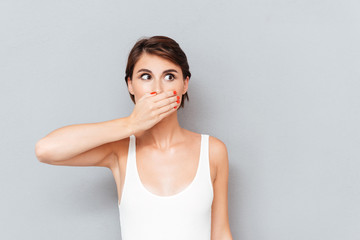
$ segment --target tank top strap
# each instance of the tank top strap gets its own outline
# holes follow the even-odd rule
[[[201,154],[199,174],[199,180],[203,181],[210,181],[211,184],[210,170],[209,153],[209,135],[207,134],[200,134],[202,135],[201,148]]]
[[[126,165],[125,176],[123,187],[122,191],[121,202],[124,202],[127,197],[129,189],[130,190],[135,188],[133,187],[136,187],[136,175],[135,169],[136,165],[135,156],[136,153],[135,148],[135,137],[134,135],[130,135],[129,139],[128,152]],[[118,200],[118,205],[120,205],[120,203]]]
[[[134,182],[136,175],[136,142],[135,137],[136,136],[132,135],[130,137],[128,154],[126,172],[126,176],[129,176],[129,184],[134,184]]]

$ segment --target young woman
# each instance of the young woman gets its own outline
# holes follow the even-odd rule
[[[215,137],[186,130],[179,125],[177,114],[178,109],[184,106],[184,99],[188,99],[188,85],[191,75],[186,55],[175,40],[164,36],[154,36],[138,40],[129,54],[125,79],[131,99],[136,104],[130,116],[103,122],[70,125],[55,130],[37,142],[35,149],[37,157],[41,162],[56,165],[79,166],[99,166],[108,168],[112,171],[117,187],[122,240],[149,240],[153,239],[180,240],[232,240],[228,216],[228,176],[229,166],[226,145]]]

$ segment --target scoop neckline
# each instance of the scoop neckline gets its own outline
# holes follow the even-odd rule
[[[199,155],[198,164],[195,176],[191,182],[191,183],[187,185],[184,189],[179,192],[172,195],[166,195],[164,196],[153,193],[144,186],[140,178],[137,166],[136,155],[136,139],[135,135],[132,135],[134,140],[134,157],[135,169],[136,177],[141,186],[144,190],[146,192],[150,195],[156,198],[163,199],[175,198],[181,195],[182,195],[190,189],[195,182],[198,177],[199,174],[201,161],[203,153],[203,141],[204,137],[202,133],[201,135],[200,144],[200,153]]]

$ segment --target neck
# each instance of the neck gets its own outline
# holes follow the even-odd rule
[[[161,150],[165,150],[168,149],[181,139],[183,135],[183,130],[179,124],[177,116],[177,112],[173,112],[173,113],[164,118],[159,122],[151,128],[147,130],[140,136],[136,136],[137,139],[140,140],[141,144],[148,145]]]

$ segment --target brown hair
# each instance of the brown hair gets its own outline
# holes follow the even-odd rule
[[[182,50],[179,45],[176,41],[168,37],[164,36],[155,36],[148,38],[142,38],[135,43],[129,54],[125,74],[125,81],[128,86],[127,80],[129,76],[132,81],[133,70],[136,63],[140,58],[143,53],[147,53],[156,55],[163,58],[167,59],[180,66],[183,75],[184,81],[188,75],[190,80],[191,75],[188,64],[186,55]],[[182,95],[182,100],[181,104],[178,108],[184,107],[184,101],[185,97],[189,102],[188,92]],[[135,104],[135,99],[133,95],[129,92],[131,99]]]

